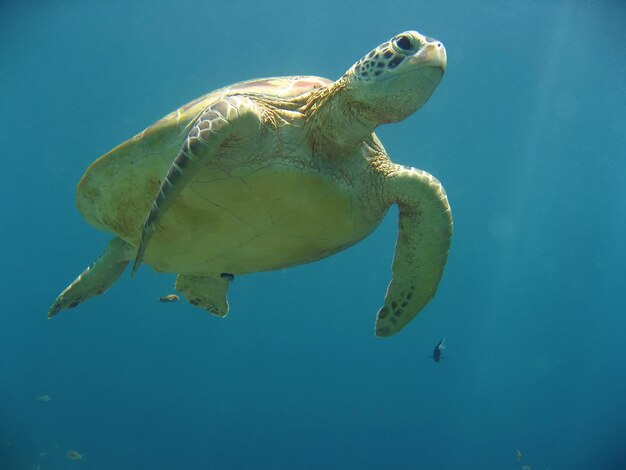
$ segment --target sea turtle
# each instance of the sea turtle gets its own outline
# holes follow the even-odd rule
[[[207,94],[173,112],[95,161],[87,170],[78,185],[77,206],[84,217],[92,226],[114,233],[106,251],[58,296],[48,312],[49,318],[108,290],[134,258],[133,274],[142,261],[161,272],[178,273],[175,288],[191,303],[222,317],[228,312],[227,290],[235,275],[278,269],[310,262],[332,255],[362,240],[378,226],[391,204],[399,205],[399,232],[392,269],[394,275],[376,320],[375,335],[388,337],[403,328],[435,294],[446,260],[452,234],[452,218],[445,191],[436,179],[424,171],[392,163],[373,130],[379,125],[404,120],[427,101],[445,73],[446,53],[442,43],[412,30],[395,36],[360,59],[337,81],[307,75],[249,80]]]

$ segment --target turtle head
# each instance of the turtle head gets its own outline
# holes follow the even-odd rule
[[[427,101],[441,80],[446,67],[446,52],[442,43],[434,39],[425,36],[415,31],[408,31],[397,35],[370,52],[351,67],[342,78],[354,104],[366,110],[372,120],[378,124],[401,121],[413,113]]]

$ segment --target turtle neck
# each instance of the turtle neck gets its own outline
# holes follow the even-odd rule
[[[349,89],[347,85],[348,79],[344,77],[322,89],[314,91],[303,108],[307,138],[313,150],[314,156],[335,158],[347,156],[355,151],[372,133],[379,123],[370,118],[372,114],[365,105],[351,98]]]

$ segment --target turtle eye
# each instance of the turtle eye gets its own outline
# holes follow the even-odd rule
[[[412,38],[407,35],[400,35],[393,39],[392,43],[397,52],[407,54],[405,53],[410,53],[415,51],[419,48],[419,44],[416,45]]]

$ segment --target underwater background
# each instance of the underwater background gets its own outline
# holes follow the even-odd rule
[[[0,469],[498,469],[626,469],[626,4],[618,0],[428,1],[211,2],[207,1],[4,1],[0,3],[0,146],[3,168],[2,182],[0,348]],[[393,207],[377,231],[360,244],[322,261],[290,269],[237,277],[229,292],[231,313],[222,320],[184,303],[161,304],[158,297],[173,292],[174,275],[159,274],[144,266],[132,280],[128,272],[105,294],[47,321],[47,309],[62,289],[102,252],[110,236],[89,227],[74,203],[77,180],[93,160],[179,106],[217,87],[256,77],[309,74],[336,79],[364,54],[398,33],[411,28],[442,41],[448,50],[448,71],[430,101],[409,119],[377,130],[393,161],[427,170],[443,182],[453,210],[455,233],[446,269],[436,297],[408,327],[390,339],[375,338],[373,325],[387,286],[397,230],[397,210]],[[429,357],[443,336],[447,347],[439,364]],[[82,461],[69,460],[68,450],[83,454]]]

